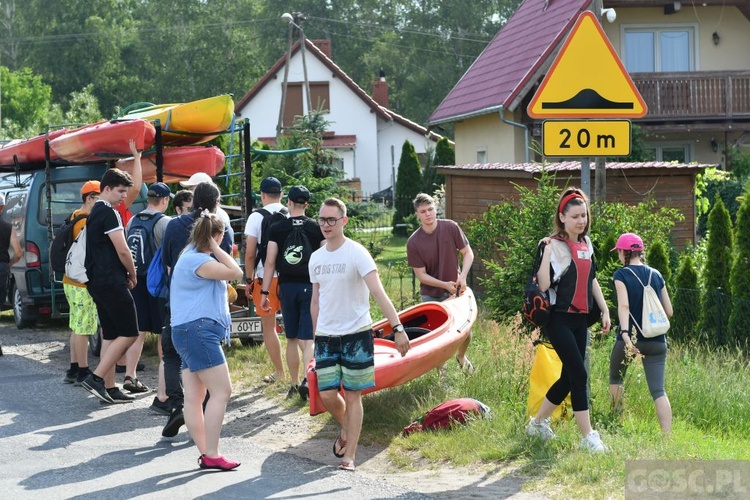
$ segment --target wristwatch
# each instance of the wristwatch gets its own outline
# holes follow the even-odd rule
[[[405,332],[405,330],[402,324],[398,324],[394,326],[393,325],[392,329],[394,333],[403,332]]]
[[[271,293],[267,290],[261,290],[261,292],[259,292],[263,295],[268,295]]]

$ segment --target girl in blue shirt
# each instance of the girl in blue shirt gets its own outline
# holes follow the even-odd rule
[[[241,464],[221,456],[218,450],[219,437],[227,403],[232,390],[229,372],[220,342],[228,336],[231,325],[227,295],[227,281],[242,278],[242,270],[231,255],[220,248],[224,230],[224,223],[219,217],[205,209],[196,220],[192,228],[188,245],[178,259],[173,271],[170,292],[172,341],[182,360],[182,376],[185,396],[184,411],[185,423],[201,454],[198,460],[199,466],[204,469],[232,470]],[[208,391],[211,396],[204,411],[202,405]]]

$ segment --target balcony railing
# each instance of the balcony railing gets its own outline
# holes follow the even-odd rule
[[[648,113],[644,120],[661,119],[667,120],[684,119],[690,120],[703,119],[737,119],[750,117],[750,72],[746,71],[737,72],[723,71],[718,72],[650,73],[632,73],[631,77],[648,106]]]

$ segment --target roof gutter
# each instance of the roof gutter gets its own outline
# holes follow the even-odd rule
[[[501,106],[491,106],[493,107],[483,108],[483,109],[459,115],[455,115],[440,119],[432,121],[428,121],[428,125],[431,126],[458,121],[483,115],[492,113],[498,110],[502,110],[504,108]]]
[[[513,126],[521,128],[524,130],[525,148],[524,155],[525,153],[525,163],[529,163],[530,159],[529,151],[530,143],[529,134],[529,130],[527,126],[521,123],[512,121],[505,118],[504,113],[505,109],[500,105],[499,111],[499,115],[503,123]]]

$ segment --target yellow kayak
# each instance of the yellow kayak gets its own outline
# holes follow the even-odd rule
[[[207,142],[228,129],[232,121],[235,106],[231,95],[226,94],[186,103],[154,105],[130,111],[117,119],[130,119],[139,118],[149,121],[160,120],[162,131],[163,144],[172,146],[196,144]]]

